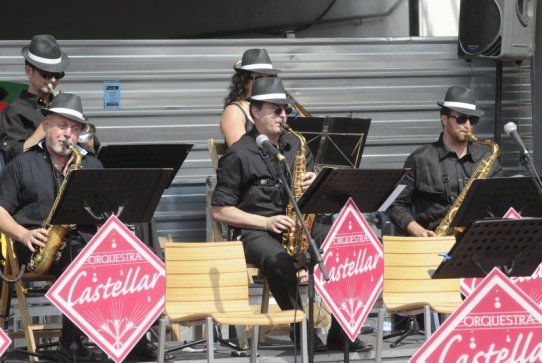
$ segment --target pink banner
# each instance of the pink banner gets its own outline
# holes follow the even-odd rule
[[[467,298],[456,312],[450,316],[431,338],[419,349],[409,361],[418,363],[425,362],[489,362],[493,363],[502,362],[542,362],[542,309],[500,271],[495,268],[481,283],[474,293]]]
[[[322,246],[324,263],[330,275],[330,281],[325,281],[319,268],[315,269],[315,282],[317,290],[352,341],[356,339],[363,324],[382,289],[383,277],[383,254],[382,245],[364,218],[352,199],[349,199],[341,211]]]
[[[7,335],[3,329],[0,329],[0,356],[1,356],[5,353],[7,349],[10,345],[11,344],[11,340],[8,335]]]
[[[165,267],[163,262],[127,228],[117,218],[112,215],[47,293],[47,297],[106,353],[117,362],[121,362],[133,347],[164,310],[165,274]]]

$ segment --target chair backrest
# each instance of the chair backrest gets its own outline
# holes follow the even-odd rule
[[[167,315],[172,319],[187,320],[195,320],[217,312],[245,312],[250,311],[248,296],[248,287],[245,257],[241,242],[230,242],[204,243],[165,242],[166,286],[165,302]]]
[[[411,305],[414,309],[416,305],[421,308],[427,303],[435,310],[441,312],[452,312],[461,301],[459,279],[431,279],[429,272],[436,269],[443,259],[439,254],[447,253],[455,242],[455,237],[440,237],[424,238],[389,236],[383,236],[384,260],[383,303],[390,309],[403,305]]]
[[[226,226],[223,226],[215,221],[214,220],[211,215],[211,206],[212,190],[214,189],[214,185],[210,185],[207,194],[207,214],[208,228],[207,239],[210,241],[226,241],[225,235],[229,233]],[[216,172],[218,165],[218,161],[220,157],[224,154],[227,148],[226,144],[223,142],[217,142],[212,138],[207,140],[208,149],[213,167]],[[214,184],[213,182],[208,180],[208,184]]]
[[[207,140],[208,149],[210,154],[212,165],[215,170],[215,172],[218,168],[218,161],[220,157],[224,154],[227,148],[225,142],[217,142],[214,138],[213,140],[212,138]]]

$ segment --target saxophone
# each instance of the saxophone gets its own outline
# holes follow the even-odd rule
[[[297,257],[303,252],[307,251],[309,246],[309,238],[305,235],[303,227],[295,212],[294,208],[291,202],[288,202],[286,209],[286,215],[294,220],[296,227],[282,235],[282,245],[290,256]],[[294,168],[292,172],[292,185],[291,187],[293,196],[297,200],[300,198],[303,192],[301,185],[301,177],[306,171],[306,159],[305,155],[307,146],[304,136],[299,133],[294,131],[291,127],[286,124],[283,124],[283,128],[299,139],[301,145],[295,156]],[[315,214],[309,214],[304,216],[304,220],[310,230],[314,221]]]
[[[47,218],[42,225],[43,228],[48,230],[48,239],[45,246],[35,251],[32,255],[28,266],[28,270],[37,274],[42,274],[48,272],[53,263],[59,259],[61,251],[65,244],[64,239],[68,231],[75,228],[75,225],[50,225],[50,222],[66,187],[69,174],[73,171],[81,168],[82,160],[82,155],[76,146],[64,141],[64,147],[71,150],[74,157],[67,169],[67,173],[60,187],[51,209]]]
[[[488,140],[480,141],[469,131],[466,135],[470,141],[490,146],[492,150],[490,154],[485,158],[480,163],[461,192],[455,200],[453,204],[445,216],[435,230],[435,234],[438,236],[449,236],[454,235],[456,231],[461,232],[462,228],[458,227],[453,228],[450,226],[460,206],[463,202],[468,191],[475,179],[483,179],[487,177],[491,171],[500,153],[499,147],[493,140]]]

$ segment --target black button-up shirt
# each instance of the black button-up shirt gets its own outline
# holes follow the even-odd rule
[[[450,151],[443,142],[442,133],[438,141],[421,147],[414,151],[407,159],[404,166],[410,169],[403,183],[406,187],[388,209],[389,217],[401,233],[406,233],[406,227],[414,220],[426,229],[433,230],[437,227],[463,188],[482,160],[492,152],[488,146],[477,143],[469,143],[467,154],[459,159],[455,152]],[[497,159],[489,176],[502,176],[502,170]]]
[[[40,111],[46,106],[43,99],[27,91],[22,91],[20,97],[16,99],[8,105],[0,115],[0,148],[4,154],[7,162],[11,160],[17,155],[23,153],[23,143],[30,137],[40,124],[44,116]]]
[[[232,145],[220,159],[217,174],[217,184],[214,191],[211,203],[214,206],[234,206],[246,212],[266,216],[272,216],[284,213],[288,200],[279,181],[277,168],[282,166],[271,156],[260,150],[256,144],[255,138],[258,134],[257,128],[253,128],[249,133],[242,136],[240,140]],[[291,170],[293,171],[295,156],[300,146],[299,139],[286,131],[279,139],[279,150],[286,158]],[[312,154],[307,147],[306,156],[307,171],[311,171],[313,167],[313,159]]]
[[[7,210],[20,225],[30,229],[40,227],[50,212],[61,182],[56,176],[48,153],[45,147],[44,140],[26,152],[13,159],[0,174],[0,206]],[[85,155],[82,161],[82,168],[102,168],[101,161],[90,155]]]

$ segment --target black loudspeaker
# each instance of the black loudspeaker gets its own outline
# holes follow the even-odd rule
[[[521,60],[529,57],[533,54],[534,46],[534,39],[536,0],[461,0],[460,7],[458,44],[458,56],[466,59],[479,58],[486,58],[508,60]]]

